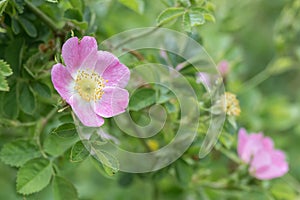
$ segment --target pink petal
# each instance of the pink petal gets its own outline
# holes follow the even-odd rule
[[[81,98],[79,94],[74,94],[70,99],[69,105],[70,104],[74,112],[79,119],[82,123],[83,125],[93,127],[98,127],[104,124],[104,119],[95,113],[93,109],[92,108],[91,103],[86,101]]]
[[[265,149],[269,149],[270,150],[274,149],[274,145],[273,140],[269,137],[264,137],[263,141],[263,145]]]
[[[263,149],[255,155],[252,162],[251,163],[250,169],[249,169],[253,175],[254,176],[259,179],[263,180],[267,180],[283,176],[284,174],[288,172],[288,165],[286,161],[285,160],[285,156],[283,152],[278,150],[269,150]]]
[[[218,64],[218,69],[220,73],[222,76],[223,77],[224,77],[228,74],[229,70],[229,65],[228,61],[224,60],[222,61]]]
[[[113,87],[105,87],[104,89],[104,93],[102,97],[99,101],[94,104],[94,111],[99,115],[103,117],[111,117],[119,114],[124,112],[128,105],[129,99],[129,95],[127,91],[127,90],[121,88]]]
[[[263,134],[261,133],[257,134],[249,134],[246,142],[243,147],[243,152],[241,156],[241,159],[247,163],[249,163],[253,155],[262,148],[263,144]]]
[[[239,129],[238,136],[238,146],[237,148],[238,154],[240,158],[244,157],[243,155],[245,154],[244,151],[245,148],[244,148],[246,144],[248,139],[248,135],[246,130],[244,128],[240,128],[242,129]]]
[[[62,56],[67,67],[70,72],[74,78],[75,78],[77,71],[84,65],[85,67],[89,67],[93,70],[96,61],[97,51],[98,46],[96,41],[94,37],[85,36],[79,41],[77,37],[73,37],[67,40],[64,44],[62,48]]]
[[[104,51],[99,51],[98,54],[98,60],[95,67],[95,71],[103,77],[101,78],[103,78],[108,81],[105,85],[108,86],[115,86],[123,88],[126,86],[129,80],[130,76],[130,72],[128,68],[126,66],[119,62],[118,58],[112,54],[108,52]]]
[[[249,170],[253,172],[253,171],[257,171],[256,172],[260,170],[265,169],[265,167],[270,165],[272,164],[272,160],[271,156],[269,152],[264,150],[265,149],[261,149],[261,150],[256,153],[258,154],[253,155],[253,158],[250,164],[250,166]]]
[[[51,73],[51,77],[54,87],[63,99],[69,102],[70,97],[75,93],[74,88],[75,83],[74,80],[66,68],[62,64],[58,63],[52,67]]]
[[[213,85],[211,83],[211,75],[207,73],[203,72],[198,72],[200,73],[197,73],[196,77],[196,81],[199,85],[201,83],[205,85],[205,86],[209,86]]]

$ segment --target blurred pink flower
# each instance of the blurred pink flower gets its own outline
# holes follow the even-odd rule
[[[274,145],[272,139],[268,137],[264,137],[263,133],[253,133],[248,135],[245,129],[241,128],[238,134],[238,147],[237,151],[239,156],[245,163],[250,164],[249,170],[250,174],[258,179],[265,180],[276,178],[282,176],[288,172],[288,163],[286,162],[285,155],[282,151],[274,149]]]
[[[226,60],[222,60],[218,65],[218,69],[220,73],[222,76],[222,77],[226,77],[227,73],[228,75],[229,69],[229,62]]]
[[[212,74],[205,72],[199,72],[197,73],[196,74],[196,81],[197,83],[201,83],[209,87],[213,85],[215,80],[217,80],[218,76],[214,74]],[[229,64],[227,60],[223,60],[217,65],[217,69],[222,77],[225,78],[229,72]]]
[[[212,85],[211,80],[211,76],[214,76],[204,72],[198,72],[196,75],[196,81],[199,85],[201,83],[207,86],[211,86]]]
[[[114,116],[124,112],[128,105],[128,101],[129,95],[127,90],[123,89],[128,83],[130,76],[130,71],[126,66],[119,62],[118,58],[106,51],[98,51],[98,47],[95,38],[86,36],[79,41],[77,37],[72,37],[65,42],[62,48],[62,56],[66,65],[66,67],[60,63],[54,65],[51,72],[51,76],[54,87],[60,95],[72,108],[76,115],[85,126],[90,126],[95,127],[103,125],[104,121],[103,117],[105,118]]]

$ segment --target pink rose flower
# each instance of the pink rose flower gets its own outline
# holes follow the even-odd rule
[[[218,77],[217,75],[208,73],[206,72],[199,72],[197,73],[196,74],[196,81],[198,84],[201,83],[208,86],[212,86],[214,83],[214,82]],[[224,60],[223,60],[217,65],[217,69],[222,77],[225,78],[229,72],[229,65],[228,61]]]
[[[222,60],[218,65],[218,69],[220,73],[222,76],[222,77],[226,77],[227,73],[228,75],[229,69],[229,64],[227,60]]]
[[[284,174],[288,172],[288,164],[286,161],[285,155],[282,151],[274,149],[274,145],[272,139],[268,137],[264,137],[263,133],[253,133],[248,135],[245,129],[241,128],[238,134],[238,147],[237,149],[239,157],[246,163],[250,165],[249,170],[250,174],[258,179],[263,180],[267,180],[283,176]]]
[[[103,125],[105,117],[106,118],[114,116],[124,112],[128,105],[129,97],[128,91],[123,89],[128,83],[130,76],[130,71],[126,66],[119,62],[118,58],[106,51],[98,51],[98,47],[95,38],[86,36],[79,41],[77,37],[72,37],[65,42],[62,48],[62,56],[66,65],[66,67],[60,63],[54,65],[51,72],[51,76],[54,87],[60,95],[72,108],[74,112],[84,126],[88,126],[95,127]]]

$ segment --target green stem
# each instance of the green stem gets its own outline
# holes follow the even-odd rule
[[[272,66],[274,59],[272,59],[268,64],[265,69],[253,77],[249,80],[244,83],[238,90],[237,93],[242,93],[246,92],[260,84],[267,79],[272,75],[270,72],[269,68]]]
[[[25,126],[23,127],[30,126],[36,125],[36,121],[32,122],[21,122],[16,120],[12,120],[3,118],[0,118],[0,124],[2,124],[8,126],[18,127]]]
[[[56,32],[61,28],[57,26],[57,22],[56,24],[51,18],[46,15],[39,9],[37,7],[27,0],[25,0],[25,3],[28,8],[41,20],[51,29],[55,32]]]
[[[239,164],[241,164],[241,160],[234,154],[233,154],[227,149],[226,149],[221,145],[216,145],[216,147],[215,145],[216,149],[220,151],[224,154],[230,159],[236,163]]]
[[[35,139],[40,151],[42,154],[44,158],[48,158],[48,157],[44,151],[42,147],[41,140],[40,136],[49,120],[56,114],[57,110],[57,108],[55,108],[51,110],[46,117],[39,120],[36,125],[36,128],[34,136]]]
[[[240,91],[242,92],[240,93],[246,92],[255,87],[267,79],[271,76],[268,69],[266,69],[264,70],[252,78],[243,85],[239,90]]]
[[[159,198],[159,189],[158,185],[156,181],[153,181],[153,198],[151,199],[156,200],[160,199]]]

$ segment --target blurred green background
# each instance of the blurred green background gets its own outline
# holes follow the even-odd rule
[[[226,80],[226,90],[236,94],[240,102],[241,110],[241,116],[237,118],[238,125],[244,127],[253,132],[263,132],[274,139],[276,147],[286,152],[290,168],[289,175],[281,179],[274,180],[272,187],[272,194],[279,193],[275,199],[296,199],[300,189],[300,160],[299,155],[300,129],[300,93],[299,89],[300,81],[299,77],[300,45],[300,1],[284,0],[230,0],[215,0],[215,23],[209,23],[193,29],[193,36],[198,39],[216,63],[226,59],[230,65],[230,72]],[[61,163],[64,167],[63,174],[77,187],[80,199],[87,200],[144,199],[142,200],[155,199],[169,200],[178,199],[244,199],[246,194],[248,199],[272,199],[261,191],[253,192],[224,190],[212,187],[200,187],[195,189],[192,182],[184,186],[173,176],[174,172],[167,172],[167,168],[156,173],[142,174],[128,174],[120,172],[114,178],[108,178],[99,172],[93,164],[90,158],[81,163],[77,164],[66,162]],[[166,8],[166,4],[159,0],[145,0],[143,12],[137,13],[115,0],[88,0],[84,3],[96,12],[95,21],[93,27],[96,31],[96,36],[99,43],[113,35],[129,29],[142,27],[155,26],[155,20],[161,11]],[[6,200],[23,199],[53,199],[50,185],[40,193],[26,198],[16,194],[15,188],[16,170],[0,162],[0,199]],[[199,161],[202,175],[211,176],[216,180],[228,176],[230,170],[224,167],[230,160],[214,151],[212,154]],[[180,20],[165,27],[182,31]],[[6,135],[1,134],[0,146],[11,139]],[[49,8],[48,15],[56,15]],[[57,5],[49,3],[48,8]]]

